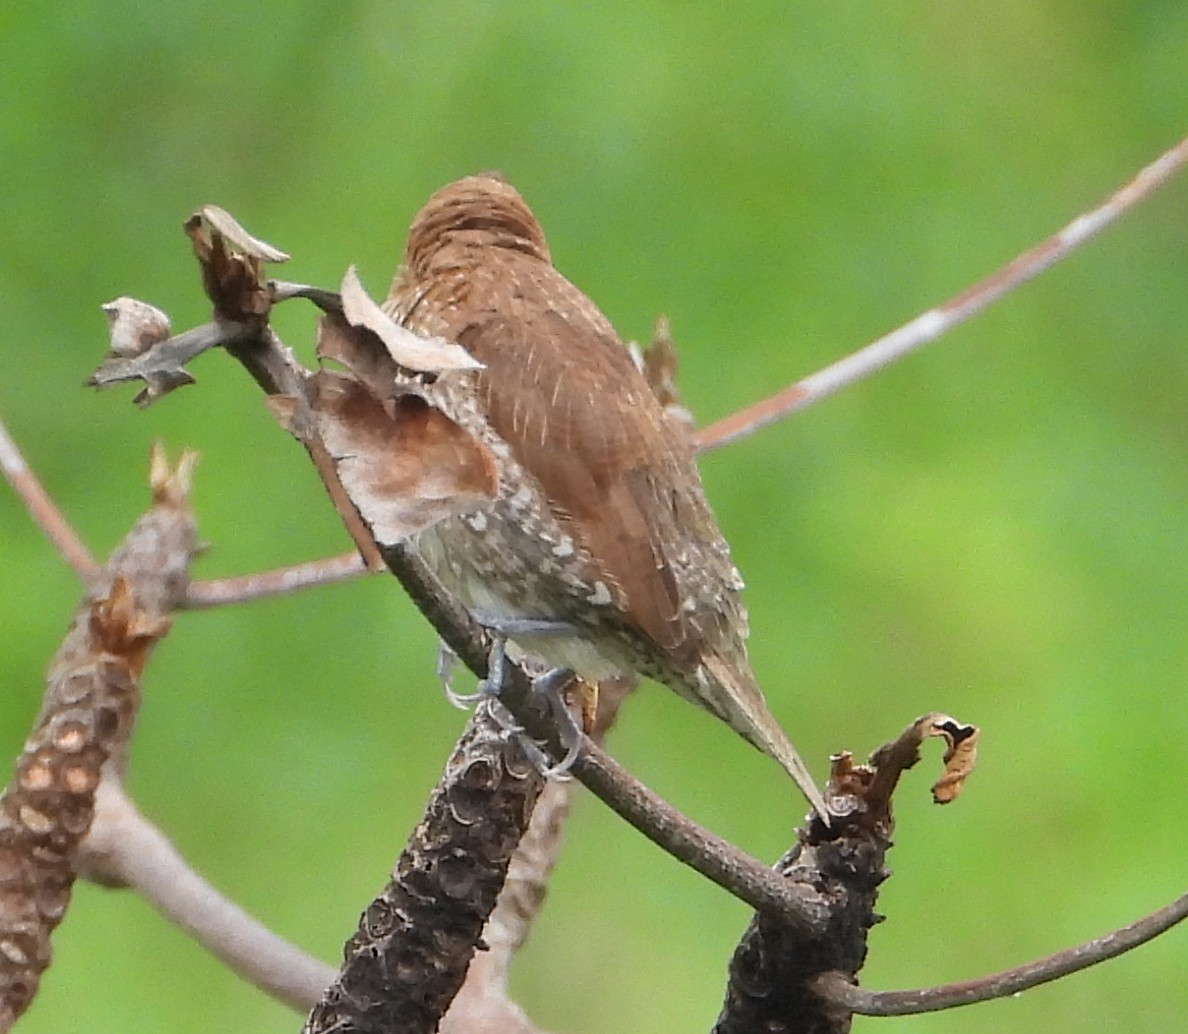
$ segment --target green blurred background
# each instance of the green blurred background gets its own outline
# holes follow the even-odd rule
[[[499,167],[520,187],[546,227],[558,266],[598,301],[625,337],[647,337],[657,312],[672,317],[688,404],[706,422],[767,394],[946,298],[1083,210],[1188,131],[1188,6],[1181,1],[1000,0],[957,4],[397,3],[107,3],[0,7],[0,285],[5,306],[0,411],[46,485],[97,553],[110,550],[143,507],[149,442],[203,452],[195,503],[210,548],[196,572],[210,578],[341,552],[348,545],[301,451],[275,426],[243,371],[216,355],[195,364],[199,384],[140,414],[127,390],[91,394],[80,385],[107,345],[99,304],[125,292],[163,306],[181,329],[207,316],[180,222],[198,203],[217,202],[294,257],[284,275],[329,287],[355,262],[373,293],[383,294],[412,215],[432,189],[467,172]],[[775,710],[820,775],[832,750],[868,751],[923,711],[940,708],[984,727],[983,763],[960,802],[942,811],[927,798],[939,750],[901,788],[896,846],[864,982],[883,989],[967,978],[1060,949],[1136,918],[1185,890],[1188,462],[1188,179],[1180,180],[1078,255],[920,355],[702,464],[709,492],[749,585],[754,663]],[[207,876],[279,931],[331,960],[398,853],[464,719],[443,701],[433,678],[434,638],[388,578],[218,612],[183,614],[151,666],[130,781],[138,801]],[[552,894],[514,973],[514,993],[543,1027],[569,1034],[706,1030],[717,1012],[726,960],[749,914],[579,793]],[[132,896],[83,886],[55,939],[57,958],[21,1031],[296,1031],[301,1021],[236,979]],[[635,773],[694,817],[763,858],[779,856],[802,809],[778,768],[675,697],[650,687],[631,702],[610,747]],[[1016,999],[933,1017],[855,1023],[862,1033],[1181,1030],[1188,1021],[1184,930],[1116,962]],[[9,493],[0,489],[0,749],[17,752],[80,588]],[[277,316],[280,333],[309,360],[312,312],[293,303]]]

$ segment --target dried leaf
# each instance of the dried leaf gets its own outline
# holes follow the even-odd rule
[[[170,319],[163,311],[150,304],[130,297],[123,296],[101,306],[109,325],[110,354],[114,356],[129,357],[140,355],[156,344],[167,339],[171,333]]]
[[[248,256],[270,263],[282,263],[288,261],[290,256],[269,244],[251,235],[225,210],[215,205],[205,205],[197,213],[216,231],[231,244]]]
[[[319,319],[316,332],[317,354],[320,359],[332,361],[344,367],[378,399],[391,399],[398,393],[397,382],[403,373],[376,334],[365,328],[351,325],[342,314],[327,313]]]
[[[309,379],[310,401],[315,416],[318,435],[332,461],[337,478],[378,543],[391,546],[451,515],[466,510],[495,497],[498,483],[494,459],[476,439],[416,394],[402,394],[384,404],[355,379],[323,369]]]
[[[891,799],[902,773],[919,762],[921,745],[930,737],[945,738],[944,774],[932,788],[934,802],[944,804],[956,798],[975,763],[980,730],[939,712],[932,712],[915,720],[894,740],[882,745],[872,753],[866,765],[854,765],[849,754],[835,755],[830,788],[836,799],[847,797],[863,802],[867,815],[889,817]]]
[[[351,266],[346,272],[341,287],[341,295],[344,314],[351,325],[364,328],[377,335],[395,362],[407,370],[424,373],[436,373],[452,370],[471,370],[483,367],[460,345],[442,338],[418,335],[395,321],[382,310],[366,292],[359,279],[355,267]]]
[[[929,735],[943,738],[946,742],[946,749],[943,758],[945,769],[944,774],[932,787],[934,802],[941,804],[949,803],[959,795],[965,780],[975,767],[980,730],[975,726],[964,724],[946,715],[937,715],[932,718],[929,729]]]
[[[271,308],[272,298],[261,269],[261,262],[276,260],[269,255],[284,256],[270,246],[252,237],[226,213],[214,206],[205,206],[190,217],[183,226],[202,269],[204,291],[213,304],[216,316],[221,320],[239,322],[263,322]],[[209,218],[214,212],[217,223]]]
[[[189,497],[193,483],[193,474],[199,458],[198,453],[189,449],[183,450],[176,467],[171,468],[163,446],[159,441],[154,443],[150,456],[150,469],[149,482],[154,504],[181,507],[188,506]]]

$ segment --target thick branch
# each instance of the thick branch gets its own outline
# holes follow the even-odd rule
[[[550,875],[559,851],[573,783],[555,779],[547,783],[537,801],[529,827],[512,858],[502,891],[481,936],[487,950],[475,954],[463,985],[442,1022],[441,1034],[542,1034],[508,994],[508,978],[512,960],[522,946],[544,900]],[[606,680],[600,685],[591,736],[599,743],[614,722],[621,704],[636,685],[635,680]]]
[[[888,875],[884,862],[894,830],[890,798],[903,772],[918,763],[920,746],[928,737],[939,736],[948,744],[944,758],[945,776],[939,784],[956,792],[953,777],[969,775],[978,731],[944,715],[927,714],[909,725],[895,740],[875,750],[866,765],[855,765],[847,753],[834,757],[829,785],[840,818],[826,839],[803,839],[775,867],[779,877],[817,903],[820,919],[813,927],[796,926],[769,912],[758,911],[732,957],[725,1001],[714,1034],[749,1034],[753,1031],[781,1031],[790,1034],[848,1034],[851,1012],[820,996],[814,988],[822,973],[840,973],[852,979],[865,961],[868,932],[879,919],[874,910],[878,888]]]
[[[485,923],[503,885],[510,861],[528,823],[544,779],[482,707],[467,726],[418,826],[395,867],[390,882],[362,916],[357,934],[347,943],[342,971],[306,1021],[304,1034],[322,1034],[346,1030],[359,1034],[432,1034],[460,987]]]
[[[0,803],[0,1012],[0,1030],[7,1030],[29,1003],[50,960],[50,934],[65,915],[73,882],[75,854],[92,821],[97,786],[119,770],[140,699],[139,680],[150,649],[169,628],[167,616],[184,594],[189,564],[196,547],[194,522],[186,504],[193,457],[183,459],[176,473],[170,473],[159,453],[154,455],[152,478],[154,507],[140,518],[101,571],[50,666],[42,707]]]

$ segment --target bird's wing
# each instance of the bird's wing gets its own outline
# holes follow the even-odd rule
[[[704,562],[703,541],[721,542],[704,500],[689,447],[665,419],[661,407],[608,322],[586,297],[549,267],[537,263],[540,269],[518,277],[513,306],[471,308],[456,337],[485,367],[478,378],[493,428],[508,443],[517,462],[536,478],[575,540],[596,560],[590,581],[602,580],[628,619],[684,667],[696,667],[701,635],[683,602],[689,593],[688,580]]]

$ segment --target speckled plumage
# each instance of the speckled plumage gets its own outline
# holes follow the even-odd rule
[[[589,680],[633,672],[653,677],[714,714],[784,765],[819,811],[821,800],[791,744],[765,706],[746,656],[747,616],[739,595],[742,582],[706,501],[687,437],[669,420],[608,320],[582,292],[554,269],[540,225],[517,192],[499,178],[476,175],[456,182],[435,193],[412,223],[403,264],[384,308],[412,330],[460,342],[484,368],[441,378],[428,388],[427,397],[492,450],[499,470],[499,497],[481,508],[444,520],[416,537],[416,545],[445,584],[468,606],[497,615],[565,621],[583,630],[581,636],[518,637],[519,646],[550,664],[572,668]]]

